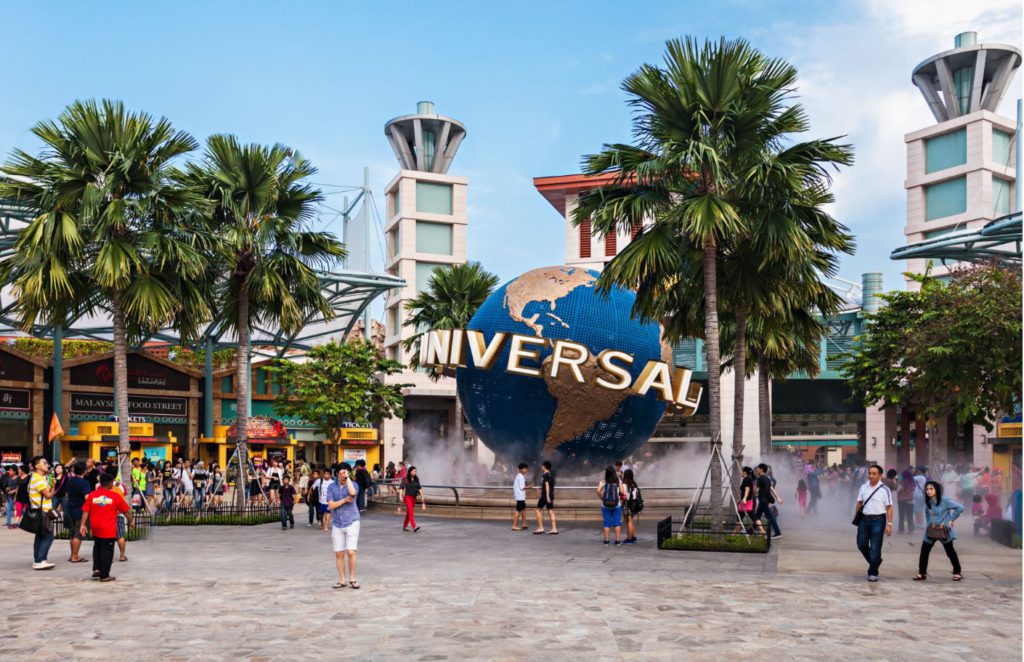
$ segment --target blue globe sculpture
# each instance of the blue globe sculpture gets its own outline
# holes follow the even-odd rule
[[[667,406],[652,391],[641,397],[603,388],[594,382],[600,375],[613,382],[615,378],[598,367],[595,356],[604,349],[622,350],[635,358],[630,370],[634,381],[649,360],[663,360],[659,325],[630,318],[635,296],[630,290],[616,287],[606,296],[596,293],[597,272],[569,267],[545,267],[528,272],[502,286],[485,301],[469,323],[469,329],[481,331],[488,343],[497,332],[569,340],[587,346],[592,356],[581,368],[586,383],[579,384],[568,370],[560,370],[557,380],[544,370],[539,378],[506,372],[510,346],[507,341],[490,371],[478,369],[471,364],[457,371],[457,391],[467,417],[482,442],[499,457],[508,462],[552,460],[563,473],[579,475],[602,470],[607,464],[630,455],[649,439]],[[540,351],[540,366],[550,367],[551,346]],[[524,366],[537,367],[536,362],[524,361]]]

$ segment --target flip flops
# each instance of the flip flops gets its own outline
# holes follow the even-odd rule
[[[332,588],[335,589],[339,589],[346,588],[347,584],[342,582],[338,582],[334,584]]]
[[[71,563],[81,563],[86,562],[90,559],[87,558],[81,557],[78,559],[69,559],[68,561]]]

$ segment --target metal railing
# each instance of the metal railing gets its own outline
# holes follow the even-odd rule
[[[474,507],[510,508],[515,505],[509,485],[478,485],[422,484],[420,488],[427,503],[440,499],[443,505],[452,505],[457,508],[462,507],[471,502]],[[667,507],[683,505],[689,501],[697,491],[697,487],[670,487],[650,486],[641,488],[646,506]],[[402,501],[400,481],[374,481],[372,492],[368,496],[368,502],[386,505],[400,505]],[[584,498],[596,503],[596,485],[559,485],[556,489],[556,503],[581,503]],[[540,486],[527,487],[527,494],[533,498],[540,498]],[[441,495],[445,495],[453,502],[447,504]]]

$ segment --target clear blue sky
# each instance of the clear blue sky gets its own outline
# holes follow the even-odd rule
[[[901,287],[900,266],[887,258],[890,251],[903,243],[905,154],[901,135],[934,121],[909,78],[914,64],[951,46],[954,32],[976,28],[981,41],[1020,42],[1020,8],[1013,0],[965,3],[954,0],[865,0],[844,2],[735,0],[720,2],[537,2],[505,3],[205,2],[3,3],[5,70],[0,132],[0,151],[6,156],[13,147],[37,148],[28,130],[36,120],[55,117],[74,98],[117,98],[134,108],[165,116],[201,140],[213,132],[231,132],[246,141],[282,142],[299,148],[321,169],[316,181],[336,185],[361,184],[363,165],[370,167],[376,195],[399,168],[382,131],[387,119],[412,112],[421,98],[436,101],[438,112],[460,119],[469,131],[451,172],[470,177],[469,255],[506,279],[534,267],[562,263],[563,241],[559,216],[532,187],[532,177],[577,172],[581,155],[598,150],[604,142],[629,140],[629,115],[618,82],[642,63],[659,61],[665,39],[682,35],[744,37],[768,54],[790,60],[801,70],[801,95],[813,122],[812,136],[848,135],[856,150],[857,164],[837,179],[835,214],[858,235],[858,255],[843,259],[842,275],[858,282],[863,271],[882,271],[890,288]]]

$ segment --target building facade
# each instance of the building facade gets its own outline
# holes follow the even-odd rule
[[[1013,210],[1015,191],[1015,121],[997,114],[998,106],[1021,64],[1021,52],[1014,47],[1000,44],[978,44],[976,33],[966,32],[955,36],[954,49],[929,57],[914,69],[912,78],[932,112],[937,123],[906,134],[907,174],[905,185],[907,198],[905,234],[908,245],[961,230],[975,230]],[[924,259],[907,260],[907,272],[921,274],[929,266]],[[941,275],[948,270],[947,265],[933,265],[933,273]],[[907,287],[915,290],[918,284],[908,278]]]

